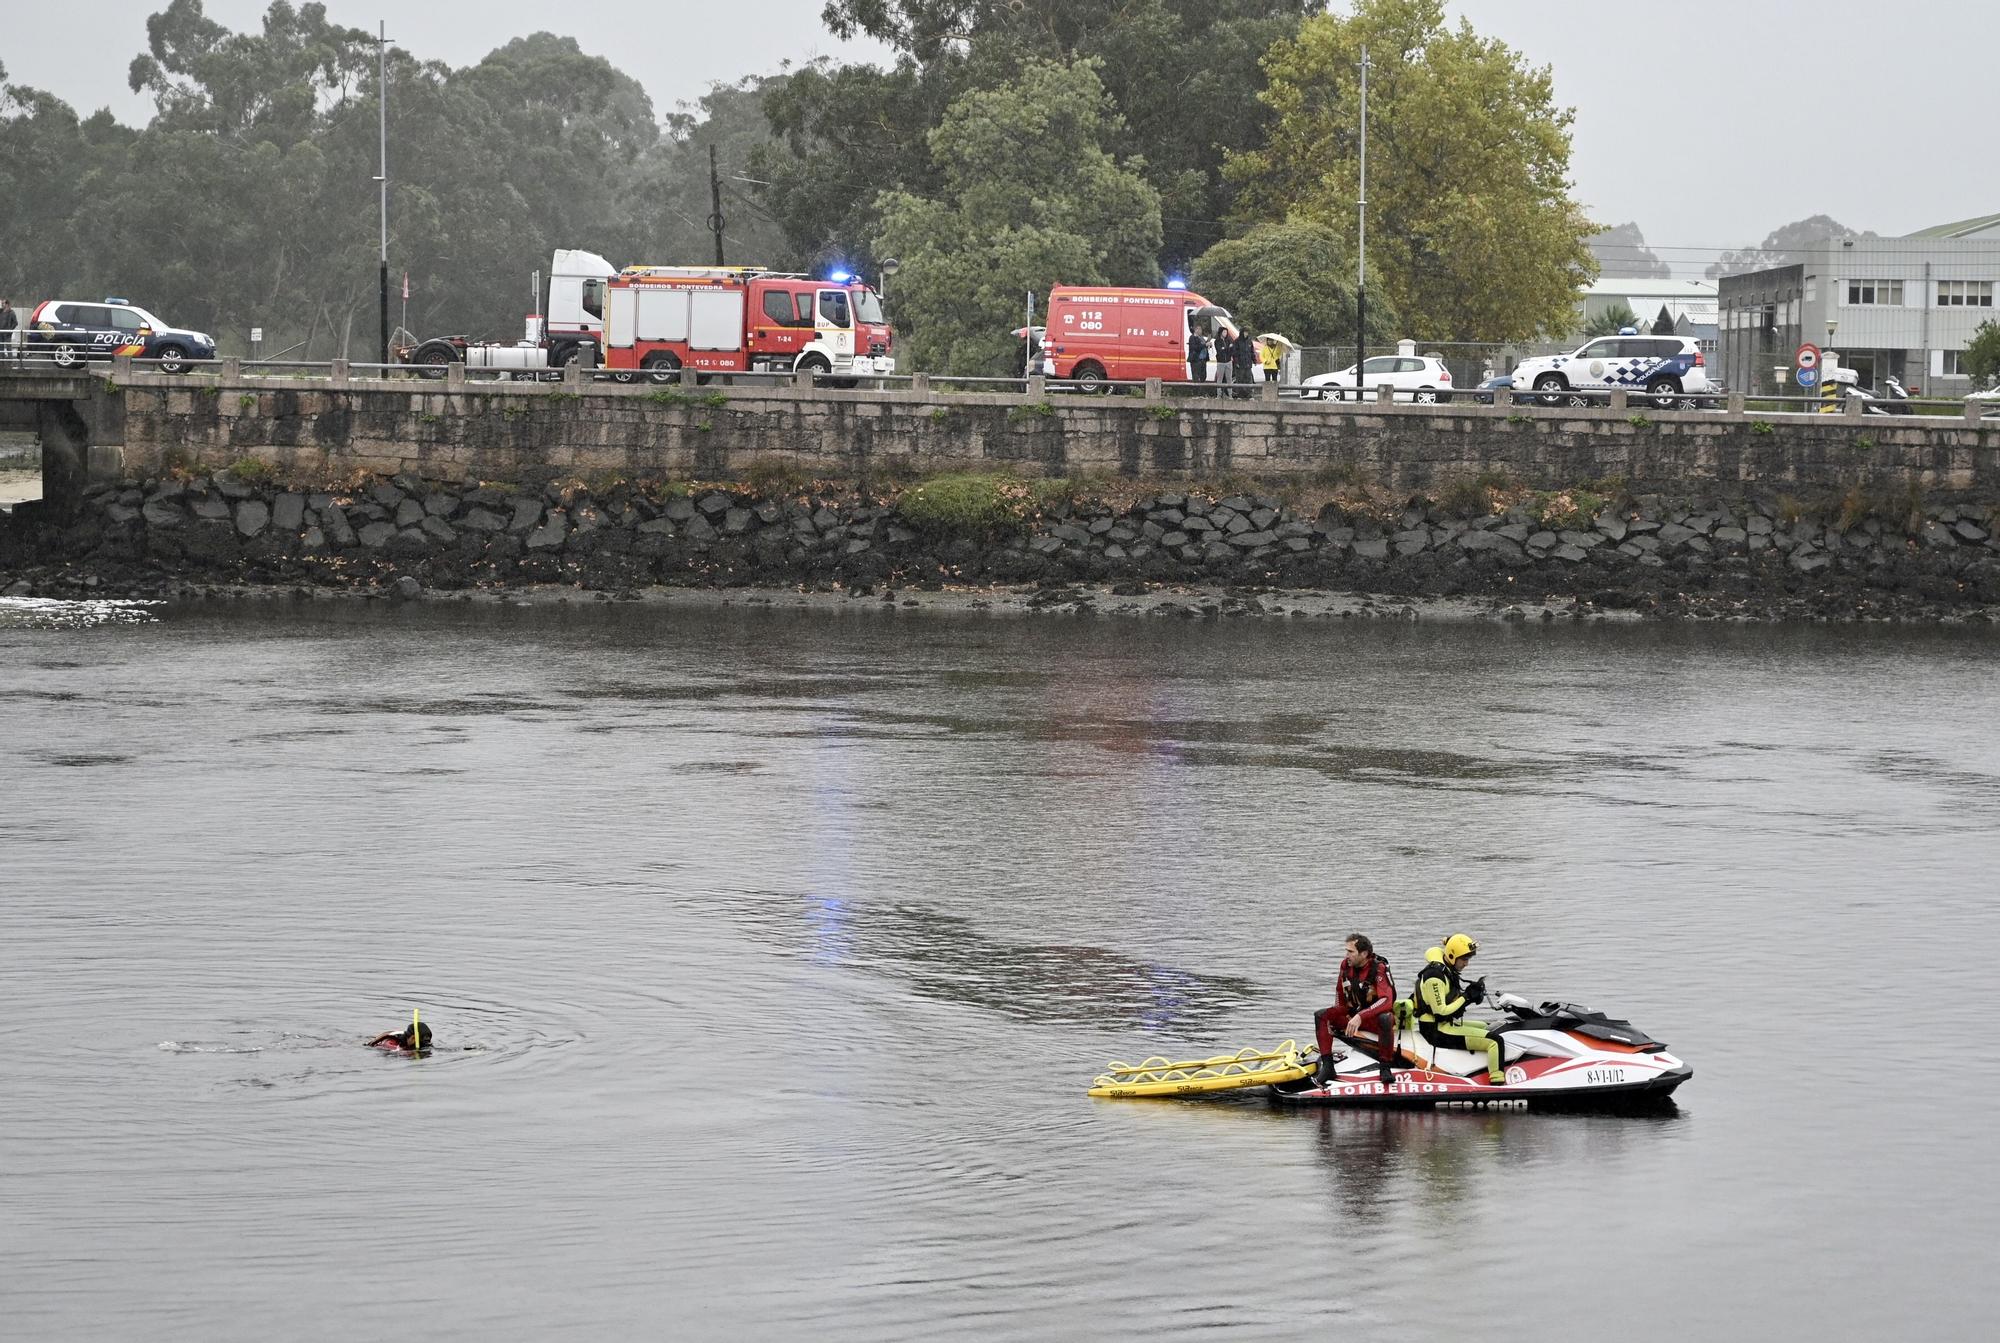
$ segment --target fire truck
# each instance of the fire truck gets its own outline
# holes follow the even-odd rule
[[[875,290],[842,271],[822,279],[750,266],[629,266],[608,282],[605,298],[604,365],[622,382],[643,375],[656,382],[677,381],[683,367],[703,375],[747,371],[821,373],[840,380],[893,373],[892,333]]]

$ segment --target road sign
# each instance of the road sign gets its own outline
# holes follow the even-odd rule
[[[250,331],[250,339],[253,343],[260,342],[263,338],[263,329],[260,327],[253,327]]]
[[[1795,377],[1797,382],[1801,387],[1810,389],[1818,383],[1819,377],[1818,371],[1815,367],[1801,366],[1796,370]]]
[[[1795,357],[1795,366],[1801,370],[1817,369],[1820,363],[1821,353],[1820,348],[1807,342],[1798,347]]]

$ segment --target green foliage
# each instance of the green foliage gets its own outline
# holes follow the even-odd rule
[[[49,95],[12,86],[0,94],[0,235],[0,293],[129,293],[172,322],[213,332],[227,351],[242,351],[248,326],[265,326],[268,350],[304,342],[293,358],[374,357],[376,233],[361,221],[377,151],[375,34],[330,21],[322,4],[273,3],[251,31],[233,32],[191,0],[173,0],[147,22],[148,50],[131,63],[131,85],[153,99],[154,115],[142,130],[121,127],[106,113],[83,120]],[[652,216],[631,210],[633,178],[655,151],[659,128],[641,86],[571,40],[543,33],[511,42],[459,70],[390,48],[393,160],[390,197],[392,265],[411,276],[410,325],[418,330],[503,331],[516,325],[519,278],[546,265],[553,246],[591,246],[621,258],[647,249]],[[134,218],[203,220],[193,232],[137,227],[121,230],[117,248],[94,246],[107,200]]]
[[[1010,424],[1019,425],[1030,425],[1048,422],[1056,416],[1056,407],[1050,402],[1042,401],[1015,406],[1009,409],[1007,419]]]
[[[914,365],[945,374],[1006,374],[1018,367],[1018,347],[1009,332],[1021,324],[1026,293],[1045,294],[1053,283],[1149,283],[1156,280],[1161,231],[1160,196],[1130,164],[1120,164],[1101,145],[1121,123],[1101,84],[1095,62],[1029,64],[1016,81],[993,90],[970,93],[953,103],[928,139],[938,182],[934,196],[891,191],[881,195],[878,252],[896,255],[904,265],[897,278],[896,311]]]
[[[928,417],[932,423],[941,425],[947,422],[952,415],[949,407],[933,407],[928,413]]]
[[[934,198],[941,179],[924,138],[944,110],[966,94],[1013,84],[1030,65],[1098,58],[1104,86],[1123,119],[1101,144],[1142,173],[1169,217],[1161,260],[1176,268],[1215,242],[1231,195],[1221,171],[1226,157],[1259,141],[1269,114],[1255,99],[1265,80],[1259,63],[1273,41],[1294,32],[1312,0],[1228,0],[1223,4],[1170,0],[829,0],[822,12],[836,37],[873,37],[895,53],[889,68],[814,62],[770,83],[763,106],[782,142],[759,153],[752,175],[773,183],[759,192],[761,206],[782,221],[798,262],[843,260],[866,272],[880,254],[877,194],[885,189]]]
[[[1644,414],[1635,413],[1626,417],[1626,422],[1634,428],[1642,431],[1653,427],[1654,422]]]
[[[1757,418],[1750,423],[1750,430],[1753,435],[1766,436],[1775,432],[1774,427],[1771,423]]]
[[[258,399],[255,394],[245,393],[238,396],[238,402],[239,410],[245,412],[251,412],[256,410],[258,406]]]
[[[1599,312],[1584,322],[1580,330],[1579,338],[1586,340],[1617,333],[1627,327],[1636,327],[1639,320],[1629,305],[1621,301]]]
[[[894,505],[897,515],[911,528],[930,535],[990,535],[1019,529],[1024,514],[1021,486],[1006,476],[986,474],[946,474],[924,481],[902,492]]]
[[[1505,423],[1516,425],[1529,425],[1534,423],[1534,416],[1517,412],[1508,414],[1505,418]]]
[[[1181,413],[1179,409],[1172,405],[1162,403],[1149,406],[1145,412],[1150,418],[1164,423],[1176,421]]]
[[[1266,145],[1232,158],[1230,174],[1243,190],[1234,212],[1239,219],[1309,218],[1349,239],[1356,225],[1358,61],[1364,43],[1371,54],[1370,116],[1375,136],[1368,183],[1370,256],[1381,268],[1387,299],[1409,333],[1431,340],[1491,340],[1553,335],[1572,329],[1577,286],[1597,273],[1585,240],[1596,230],[1569,193],[1570,111],[1555,105],[1552,77],[1500,42],[1479,37],[1468,25],[1447,28],[1442,0],[1356,0],[1353,14],[1313,16],[1265,57],[1268,87],[1261,97],[1276,117]]]
[[[228,473],[237,479],[249,483],[257,483],[269,481],[275,475],[275,468],[268,462],[256,457],[246,456],[235,461],[227,469]]]
[[[543,399],[552,404],[559,405],[574,402],[579,402],[583,399],[580,393],[558,390],[553,390],[543,394]]]
[[[1337,232],[1319,224],[1299,220],[1253,226],[1241,237],[1219,242],[1194,261],[1189,277],[1190,288],[1232,312],[1254,332],[1275,330],[1306,346],[1351,342],[1355,331],[1356,296],[1353,252]],[[1389,306],[1378,298],[1369,308],[1369,341],[1386,344],[1397,335],[1397,319]]]
[[[661,387],[643,394],[642,399],[657,405],[672,407],[700,406],[710,408],[723,408],[729,403],[727,395],[719,391],[704,393],[690,393],[674,387]]]
[[[1582,489],[1537,492],[1533,497],[1531,507],[1542,526],[1551,530],[1576,529],[1587,525],[1605,509],[1609,501],[1601,494]]]
[[[1990,319],[1981,323],[1975,330],[1962,357],[1962,364],[1977,386],[1986,387],[2000,381],[2000,324]]]

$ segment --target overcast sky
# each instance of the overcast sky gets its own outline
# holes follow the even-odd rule
[[[1754,244],[1778,224],[1824,212],[1855,228],[1896,235],[1950,220],[2000,211],[2000,182],[1992,173],[1993,60],[2000,51],[2000,0],[1679,0],[1641,4],[1617,0],[1447,0],[1476,29],[1553,68],[1559,99],[1575,109],[1573,174],[1580,199],[1606,224],[1633,220],[1677,274],[1697,276],[1716,248]],[[642,82],[660,112],[699,95],[708,84],[824,55],[877,60],[880,47],[835,42],[817,20],[822,0],[736,0],[728,5],[677,0],[481,0],[473,5],[404,8],[373,0],[327,0],[334,21],[369,28],[387,17],[391,40],[425,58],[466,65],[512,37],[544,29],[567,34]],[[108,105],[121,120],[143,124],[151,105],[125,88],[126,67],[145,47],[145,21],[165,0],[106,0],[90,5],[4,3],[8,26],[0,50],[11,80],[48,89],[85,111]],[[209,16],[238,30],[256,28],[267,0],[206,0]]]

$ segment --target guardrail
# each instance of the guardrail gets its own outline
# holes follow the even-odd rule
[[[387,383],[411,391],[441,383],[439,390],[524,382],[605,393],[663,387],[838,392],[858,390],[899,392],[925,399],[989,393],[1035,403],[1051,395],[1134,398],[1150,402],[1203,402],[1288,411],[1402,407],[1422,410],[1474,408],[1540,417],[1583,410],[1712,414],[1741,418],[1770,414],[1920,421],[1957,418],[1971,424],[2000,418],[2000,397],[1886,399],[1851,394],[1829,404],[1818,394],[1748,396],[1714,387],[1701,392],[1661,393],[1621,389],[1396,391],[1384,386],[1364,392],[1307,383],[1197,383],[1156,379],[1081,383],[1039,376],[989,377],[916,373],[850,376],[819,372],[763,371],[706,372],[689,368],[658,372],[609,370],[572,364],[561,369],[528,370],[345,361],[260,360],[236,357],[168,362],[124,356],[62,360],[20,346],[0,347],[0,373],[96,372],[116,383],[140,374],[186,385],[313,382],[344,388]]]

